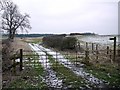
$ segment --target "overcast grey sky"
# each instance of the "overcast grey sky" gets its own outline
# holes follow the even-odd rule
[[[81,32],[93,32],[99,34],[117,34],[118,32],[118,0],[13,0],[19,7],[19,8],[22,13],[26,13],[30,14],[31,18],[30,20],[32,28],[33,29],[28,32],[30,33],[62,33]]]

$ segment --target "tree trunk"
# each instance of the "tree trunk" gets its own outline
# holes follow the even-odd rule
[[[15,30],[11,29],[9,33],[9,39],[12,40],[14,39],[15,35]]]
[[[8,38],[11,39],[12,37],[12,30],[9,30],[9,34]]]
[[[15,35],[15,31],[17,30],[13,30],[12,39],[14,39]]]

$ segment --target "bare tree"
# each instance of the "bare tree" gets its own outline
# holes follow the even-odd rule
[[[0,11],[4,10],[3,9],[3,0],[0,0]]]
[[[22,15],[19,11],[17,5],[10,1],[6,1],[5,3],[4,1],[4,7],[5,5],[4,10],[4,11],[2,15],[2,28],[3,30],[7,30],[9,35],[8,38],[10,39],[14,39],[15,34],[18,29],[20,28],[22,30],[26,30],[27,32],[27,29],[31,29],[30,22],[29,23],[29,18],[30,18],[28,14]]]
[[[0,11],[6,10],[5,9],[6,5],[5,4],[6,2],[10,2],[10,0],[0,0]]]

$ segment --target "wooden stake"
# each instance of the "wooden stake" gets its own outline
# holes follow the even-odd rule
[[[20,71],[22,71],[23,63],[23,51],[24,50],[20,49]]]

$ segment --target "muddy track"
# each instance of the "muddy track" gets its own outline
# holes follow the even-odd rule
[[[101,80],[100,80],[92,75],[92,74],[85,72],[83,68],[82,67],[80,68],[77,67],[67,59],[63,58],[65,57],[59,53],[57,53],[57,55],[58,56],[57,61],[62,64],[66,67],[70,69],[72,71],[78,76],[82,77],[83,78],[92,85],[98,88],[107,88],[107,85]],[[45,48],[44,47],[39,45],[34,45],[43,51],[48,53],[49,54],[53,56],[53,58],[56,58],[55,53],[56,55],[56,52],[53,51],[49,49]]]
[[[46,75],[45,73],[45,77],[43,77],[43,81],[49,86],[47,87],[55,88],[59,88],[57,89],[62,88],[62,80],[58,79],[55,72],[51,69],[49,61],[49,59],[46,59],[46,55],[45,57],[46,53],[41,51],[41,49],[40,49],[34,45],[34,46],[30,44],[29,44],[31,48],[35,51],[36,51],[36,52],[39,56],[39,61],[44,68]],[[38,53],[38,51],[39,51],[39,52]]]

